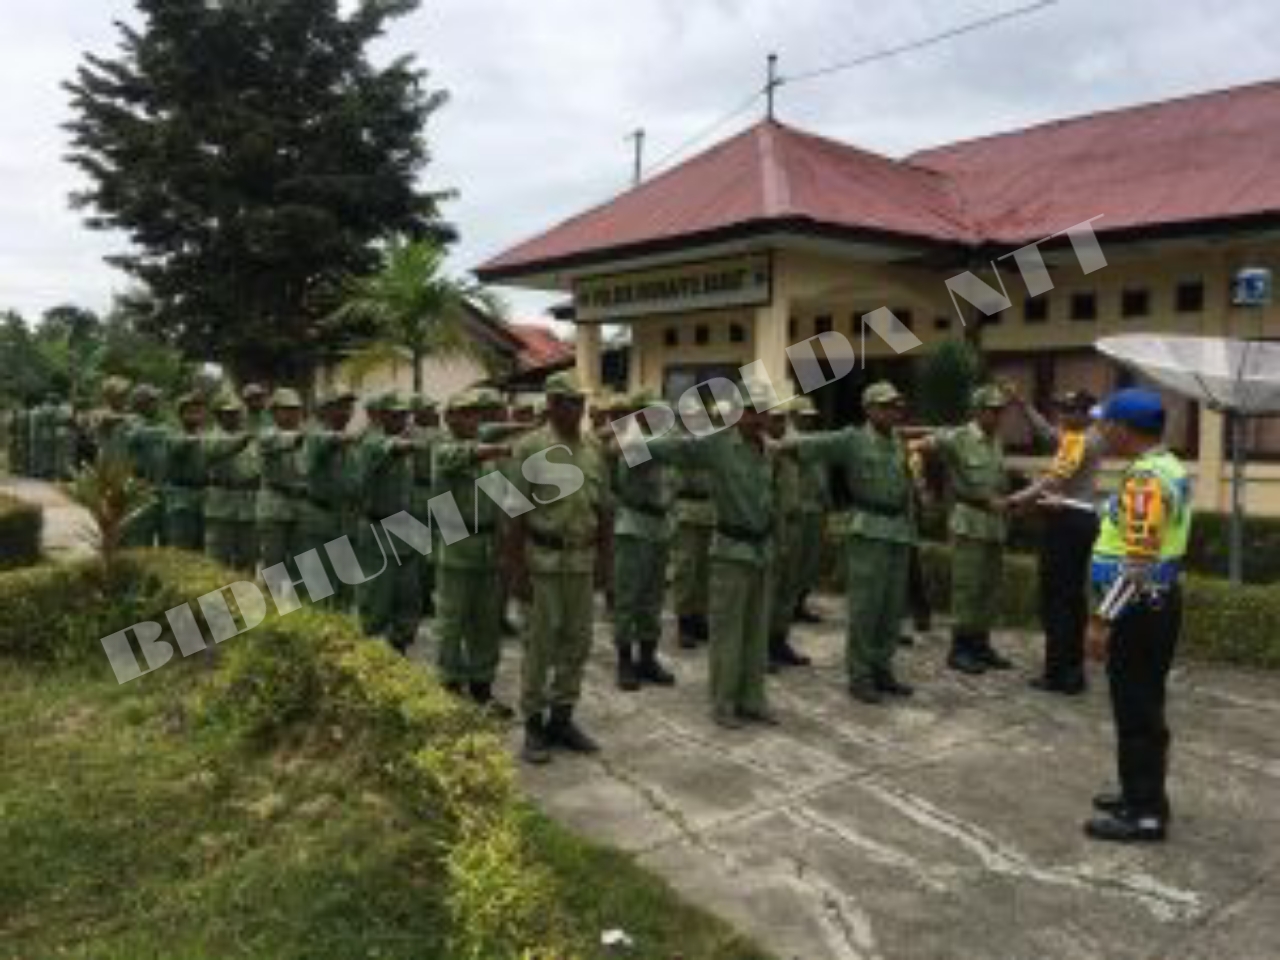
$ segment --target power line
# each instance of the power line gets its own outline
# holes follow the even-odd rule
[[[764,95],[764,90],[757,90],[745,101],[702,130],[682,142],[675,148],[663,155],[648,168],[645,175],[650,175],[662,168],[691,148],[719,130],[725,125],[745,112],[757,103]]]
[[[1002,22],[1020,17],[1057,4],[1060,0],[1039,0],[1033,3],[1017,8],[974,20],[949,29],[940,33],[911,42],[862,55],[853,59],[783,78],[782,83],[793,84],[823,77],[894,56],[928,47]]]

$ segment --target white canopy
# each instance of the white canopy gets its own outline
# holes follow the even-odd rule
[[[1280,342],[1248,341],[1216,337],[1138,335],[1104,337],[1095,344],[1098,350],[1120,362],[1136,368],[1165,388],[1201,401],[1213,409],[1252,415],[1280,413]]]

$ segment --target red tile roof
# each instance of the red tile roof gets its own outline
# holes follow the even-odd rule
[[[522,346],[517,359],[518,367],[522,371],[558,366],[572,361],[575,355],[574,345],[559,338],[550,327],[535,323],[508,324],[507,330],[519,340]]]
[[[487,262],[477,272],[486,279],[499,279],[677,244],[724,239],[751,229],[842,233],[952,245],[1031,242],[1099,214],[1098,232],[1168,225],[1280,212],[1280,80],[1072,119],[920,152],[903,160],[894,160],[766,120],[605,204],[573,218]]]

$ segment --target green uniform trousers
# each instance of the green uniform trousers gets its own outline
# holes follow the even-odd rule
[[[231,568],[248,571],[254,570],[258,557],[257,527],[253,521],[205,517],[205,550],[212,558]]]
[[[436,599],[437,668],[441,679],[447,683],[492,683],[496,677],[501,655],[500,633],[501,609],[494,599],[499,595],[500,583],[496,568],[459,569],[444,567],[436,571],[437,594]]]
[[[797,558],[797,571],[798,585],[797,602],[803,594],[816,590],[820,584],[821,574],[824,514],[815,512],[806,512],[801,514],[800,520],[799,541],[800,545]]]
[[[593,619],[593,574],[590,570],[582,572],[531,572],[532,601],[527,615],[522,673],[521,711],[526,718],[539,715],[550,706],[573,706],[579,698],[583,677],[591,646]]]
[[[772,592],[770,567],[711,557],[710,610],[710,690],[713,708],[717,713],[728,715],[740,710],[758,712],[766,709],[765,685],[768,657],[768,632]]]
[[[344,613],[352,611],[354,602],[354,588],[343,583],[338,577],[325,547],[327,543],[344,535],[343,521],[337,513],[316,508],[310,511],[300,525],[301,552],[316,549],[335,594],[320,601],[319,606],[327,611]],[[354,550],[354,538],[352,544]]]
[[[420,555],[407,548],[401,552],[399,564],[389,549],[384,556],[372,528],[366,523],[358,539],[357,554],[364,575],[374,577],[356,587],[357,606],[362,626],[366,633],[386,638],[397,649],[407,649],[416,638],[421,618],[421,592]],[[373,576],[381,568],[381,573]]]
[[[615,538],[614,546],[615,590],[614,631],[615,645],[620,648],[649,643],[656,644],[661,637],[661,619],[664,599],[668,548],[667,541],[623,535]]]
[[[203,508],[198,505],[189,507],[173,507],[165,510],[164,515],[161,543],[166,546],[203,553],[205,537]]]
[[[293,520],[258,519],[258,538],[263,568],[265,569],[280,563],[288,563],[288,568],[291,574],[296,574],[296,565],[293,561],[294,557],[312,547],[321,545],[307,542],[304,538],[302,522]]]
[[[678,526],[674,555],[673,571],[676,613],[680,616],[707,616],[711,564],[709,552],[714,527],[698,524],[682,524]]]
[[[1003,543],[955,535],[952,544],[951,610],[957,631],[963,633],[986,633],[995,626],[999,608],[1002,577]]]
[[[770,608],[771,634],[786,634],[792,622],[794,609],[802,591],[800,575],[801,567],[799,517],[785,519],[782,530],[774,538],[776,552],[772,570],[773,593]]]
[[[907,544],[858,536],[847,536],[844,543],[845,586],[848,608],[846,640],[846,668],[850,682],[870,680],[876,672],[889,671],[899,640],[902,620],[906,607],[909,566],[912,547]]]

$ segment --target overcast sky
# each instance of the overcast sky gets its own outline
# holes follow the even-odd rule
[[[1023,5],[1020,0],[661,0],[429,0],[417,14],[396,24],[379,53],[414,52],[453,98],[428,132],[436,158],[425,176],[429,186],[456,188],[462,196],[445,211],[463,233],[454,261],[460,271],[622,189],[630,177],[629,130],[646,127],[653,161],[716,121],[762,85],[766,53],[777,50],[786,76],[943,31],[968,21]],[[890,155],[1061,117],[1279,76],[1280,4],[1270,0],[1060,0],[1056,5],[938,46],[781,90],[778,115],[786,122]],[[0,38],[0,304],[31,316],[64,301],[102,309],[124,280],[101,261],[121,240],[85,230],[65,201],[78,176],[63,160],[66,97],[58,84],[71,75],[83,50],[110,51],[116,42],[111,19],[134,16],[130,0],[3,0],[10,14]],[[521,319],[537,316],[547,298],[517,294],[511,298]],[[757,109],[727,125],[700,148],[760,118]]]

